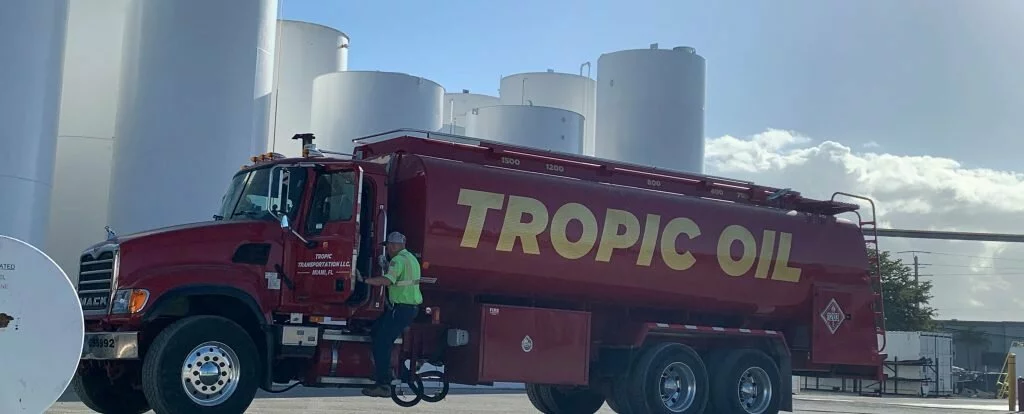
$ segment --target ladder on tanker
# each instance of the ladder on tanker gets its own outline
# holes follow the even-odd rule
[[[871,211],[871,219],[866,221],[857,210],[852,212],[856,215],[865,240],[865,246],[868,251],[870,279],[873,291],[873,309],[876,331],[876,335],[880,341],[878,352],[883,353],[886,347],[886,327],[885,322],[883,285],[881,269],[880,254],[878,243],[878,235],[876,211],[874,202],[870,198],[841,192],[835,192],[832,197],[833,202],[839,195],[865,201],[869,204]]]
[[[996,399],[1004,399],[1008,397],[1010,386],[1015,385],[1015,372],[1013,376],[1008,371],[1008,366],[1009,356],[1013,348],[1024,347],[1024,341],[1013,341],[1007,354],[1004,360],[1004,363],[996,384],[998,388]],[[1016,363],[1024,363],[1024,361]]]

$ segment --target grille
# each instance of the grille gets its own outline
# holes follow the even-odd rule
[[[91,254],[87,253],[81,256],[78,286],[78,294],[83,310],[89,313],[106,312],[114,285],[114,267],[115,251],[107,250]]]

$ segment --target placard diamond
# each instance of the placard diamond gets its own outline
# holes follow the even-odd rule
[[[840,307],[836,300],[833,298],[825,308],[820,315],[822,319],[832,334],[834,334],[845,320],[845,314]]]

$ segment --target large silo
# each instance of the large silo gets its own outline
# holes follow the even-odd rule
[[[80,254],[84,249],[105,237],[104,226],[108,224],[107,215],[114,135],[120,83],[123,30],[130,0],[106,0],[99,2],[71,1],[69,10],[57,146],[49,224],[47,252],[72,278],[76,278]]]
[[[490,106],[499,105],[500,101],[498,97],[482,94],[470,93],[469,90],[464,90],[460,93],[445,93],[444,100],[443,124],[441,132],[458,135],[464,135],[466,132],[467,113],[475,108]]]
[[[47,219],[50,205],[58,126],[68,4],[68,0],[31,0],[6,2],[0,8],[0,98],[0,197],[3,201],[0,211],[0,233],[20,239],[41,248],[46,246]]]
[[[583,142],[579,152],[588,155],[593,155],[593,145],[594,139],[596,106],[595,101],[596,92],[595,81],[588,76],[578,75],[556,72],[549,70],[545,72],[522,73],[503,77],[500,82],[499,96],[502,105],[530,105],[552,107],[571,111],[584,115],[585,121]]]
[[[275,81],[276,49],[278,32],[277,27],[277,8],[263,7],[259,9],[257,36],[257,54],[256,73],[254,81],[254,97],[255,105],[253,117],[253,130],[254,140],[251,153],[264,152],[268,150],[266,143],[267,137],[271,136],[275,125],[272,111],[276,110],[272,104]],[[278,0],[273,0],[276,6]]]
[[[276,49],[275,91],[271,111],[273,127],[266,146],[270,150],[295,157],[301,153],[300,149],[291,139],[295,134],[310,132],[311,109],[313,85],[313,80],[320,75],[348,69],[348,50],[349,38],[345,33],[330,27],[308,22],[288,20],[279,20],[278,25],[278,41]]]
[[[216,213],[230,178],[252,155],[265,136],[256,137],[256,120],[267,115],[258,100],[256,82],[261,66],[257,57],[274,46],[259,43],[271,37],[260,35],[269,20],[276,21],[277,0],[200,0],[144,1],[134,0],[130,8],[125,29],[122,77],[114,150],[109,215],[113,229],[121,234],[170,225],[207,220]]]
[[[598,83],[596,137],[596,156],[662,168],[699,173],[703,172],[704,148],[705,60],[691,47],[678,47],[670,50],[660,49],[655,45],[650,49],[626,50],[604,54],[598,59],[597,75]]]
[[[349,153],[354,149],[352,139],[403,128],[431,131],[437,131],[441,128],[444,90],[442,86],[428,79],[400,73],[367,71],[345,71],[318,76],[313,83],[312,115],[311,124],[319,147],[328,150]]]
[[[582,140],[585,120],[581,114],[558,108],[523,105],[501,105],[472,109],[467,116],[466,136],[564,153],[579,154]]]

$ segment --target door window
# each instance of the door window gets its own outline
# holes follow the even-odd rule
[[[321,174],[317,176],[313,191],[311,209],[306,225],[306,232],[310,234],[319,234],[328,223],[341,222],[346,222],[353,219],[356,196],[356,189],[355,185],[356,177],[354,171],[341,171]]]

